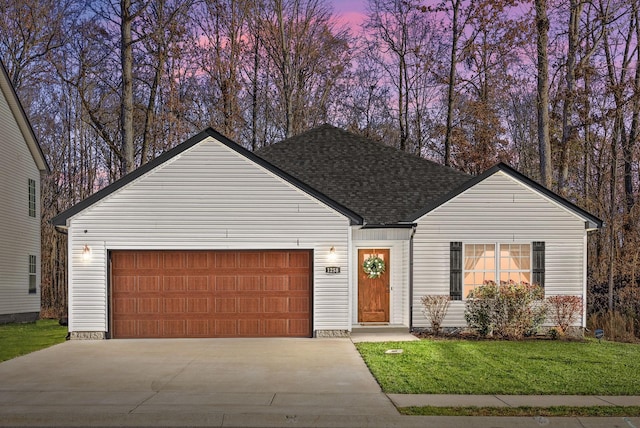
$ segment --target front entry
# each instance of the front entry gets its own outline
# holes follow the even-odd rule
[[[358,249],[358,322],[363,323],[389,323],[389,318],[390,274],[389,270],[390,266],[389,259],[390,249]],[[365,270],[365,262],[367,262],[367,266]]]

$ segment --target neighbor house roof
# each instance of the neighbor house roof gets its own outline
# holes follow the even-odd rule
[[[35,134],[31,125],[21,104],[9,77],[7,70],[0,59],[0,89],[6,100],[31,154],[39,170],[49,172],[50,169],[42,150],[36,138]]]
[[[348,207],[362,216],[366,224],[375,226],[405,224],[410,216],[470,180],[471,176],[428,160],[373,141],[329,125],[323,125],[304,133],[259,150],[256,154],[343,205]]]

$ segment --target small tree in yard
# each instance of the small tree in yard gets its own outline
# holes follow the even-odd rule
[[[474,329],[484,336],[493,335],[499,337],[518,340],[529,334],[533,334],[546,318],[547,306],[544,300],[544,291],[540,286],[523,283],[504,282],[499,285],[492,281],[486,281],[483,285],[475,288],[469,295],[466,303],[465,318],[469,327]]]
[[[450,297],[446,295],[427,295],[420,298],[423,306],[423,312],[425,316],[430,322],[432,327],[432,331],[434,335],[439,335],[442,323],[447,313],[450,301]]]
[[[582,298],[578,296],[562,295],[548,297],[547,300],[551,313],[550,318],[557,326],[561,335],[566,334],[567,330],[578,318],[582,313],[583,305]]]

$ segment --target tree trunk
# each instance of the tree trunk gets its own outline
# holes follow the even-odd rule
[[[570,0],[570,13],[568,37],[568,47],[565,78],[566,84],[562,115],[562,132],[560,158],[558,185],[558,191],[560,195],[566,196],[568,188],[569,155],[574,126],[573,127],[572,118],[574,108],[576,69],[576,57],[578,45],[580,17],[582,13],[583,6],[580,0]]]
[[[456,75],[457,53],[459,37],[458,24],[459,12],[461,1],[459,0],[451,0],[452,12],[453,12],[452,23],[452,41],[448,84],[447,105],[447,112],[445,136],[444,148],[445,150],[444,163],[447,167],[451,165],[451,139],[453,123],[453,115],[455,96]]]
[[[549,189],[552,183],[551,164],[551,151],[549,127],[549,87],[548,64],[548,54],[547,50],[548,42],[549,20],[547,14],[547,0],[535,0],[537,37],[537,70],[538,74],[537,83],[537,125],[540,165],[540,179],[542,184]]]
[[[122,175],[129,173],[135,169],[134,159],[133,130],[133,50],[132,29],[131,0],[121,0],[120,4],[121,10],[121,21],[120,25],[121,37],[120,45],[121,57],[122,84],[121,95],[121,126],[122,148],[123,157],[122,162]]]

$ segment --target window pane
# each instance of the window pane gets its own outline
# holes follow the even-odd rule
[[[501,256],[499,269],[500,273],[500,281],[530,282],[531,260],[531,250],[529,244],[500,244],[500,250]]]
[[[28,190],[29,212],[29,216],[34,217],[36,216],[36,193],[35,180],[31,179],[28,179]]]
[[[495,257],[496,253],[496,249],[494,244],[465,244],[464,249],[464,279],[463,298],[467,298],[470,291],[475,287],[481,285],[486,281],[491,280],[495,280],[496,276],[496,261]]]

